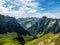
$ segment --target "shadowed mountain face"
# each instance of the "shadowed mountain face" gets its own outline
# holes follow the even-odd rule
[[[31,18],[31,20],[30,19],[28,19],[29,20],[29,22],[33,22],[31,23],[31,26],[29,25],[30,27],[29,28],[26,28],[26,25],[28,25],[29,23],[27,23],[25,24],[25,22],[28,22],[26,18],[22,20],[22,17],[21,19],[20,22],[18,21],[19,23],[22,22],[21,24],[23,26],[23,24],[25,24],[25,27],[24,28],[27,29],[31,34],[34,34],[37,35],[37,34],[46,34],[46,33],[50,33],[51,32],[51,33],[55,33],[55,34],[60,32],[60,19],[52,19],[52,18],[48,18],[45,16],[41,18],[36,18],[36,20],[34,18]],[[25,22],[22,21],[25,21]],[[34,20],[33,19],[34,19]],[[33,20],[33,21],[32,20]],[[33,23],[34,23],[34,24]]]
[[[16,32],[20,34],[20,35],[24,34],[22,35],[29,34],[30,36],[30,33],[20,26],[19,22],[18,24],[15,18],[7,16],[4,16],[0,14],[0,34],[8,32]]]
[[[40,22],[36,22],[38,23],[37,30],[38,30],[37,33],[40,32],[38,33],[42,34],[45,33],[43,34],[51,32],[54,33],[59,33],[60,31],[59,24],[59,20],[57,19],[50,19],[46,17],[42,17],[39,21]]]

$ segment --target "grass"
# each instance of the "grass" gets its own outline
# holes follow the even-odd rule
[[[52,37],[56,34],[49,33],[40,38],[34,40],[25,44],[26,45],[36,45],[42,41],[47,40],[45,39],[49,39],[49,37]]]
[[[51,24],[50,22],[47,28],[48,29],[54,25],[55,24],[51,22]]]
[[[26,27],[27,28],[31,27],[33,25],[31,24],[27,24]]]

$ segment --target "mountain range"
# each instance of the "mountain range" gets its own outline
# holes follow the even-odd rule
[[[56,34],[60,32],[60,19],[46,18],[48,17],[44,16],[41,18],[32,18],[34,17],[30,18],[23,18],[17,19],[18,23],[22,25],[21,26],[25,28],[28,32],[30,32],[31,35],[35,36],[39,34],[43,35],[48,33],[52,33]]]
[[[19,18],[17,19],[13,17],[8,16],[4,16],[0,14],[0,37],[2,38],[3,36],[3,38],[7,37],[7,39],[10,38],[14,38],[13,41],[14,39],[19,41],[20,43],[20,45],[25,45],[23,44],[28,45],[56,45],[54,44],[59,45],[60,45],[59,41],[60,43],[60,38],[59,40],[60,36],[60,19],[46,18],[48,17],[44,16],[42,18],[30,17],[32,18],[27,17],[29,18]],[[11,32],[12,32],[12,33],[11,34]],[[14,34],[14,32],[15,32],[15,33]],[[18,34],[16,34],[16,33],[17,33]],[[13,35],[14,35],[14,36],[13,37]],[[17,35],[17,38],[16,36]],[[27,44],[27,42],[28,42],[28,43]],[[2,44],[3,44],[3,43],[2,42]]]

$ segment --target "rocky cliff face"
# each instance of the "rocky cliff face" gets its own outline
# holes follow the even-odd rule
[[[41,34],[45,34],[51,32],[51,33],[55,33],[55,34],[60,32],[60,19],[56,19],[48,18],[45,16],[43,17],[38,19],[37,17],[38,21],[36,20],[32,20],[36,22],[29,21],[33,23],[35,24],[31,24],[33,25],[25,30],[27,30],[32,34],[33,34],[37,35],[38,33]],[[26,24],[25,27],[26,29]],[[25,21],[27,22],[29,22],[27,21]],[[28,24],[30,23],[26,23]],[[24,20],[23,19],[23,21],[24,21]],[[22,25],[22,24],[21,23],[21,25]]]

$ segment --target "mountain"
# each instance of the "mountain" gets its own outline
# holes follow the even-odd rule
[[[4,39],[8,40],[7,42],[9,41],[9,42],[12,42],[12,41],[16,42],[15,41],[18,41],[20,45],[24,45],[25,44],[25,45],[60,45],[59,41],[60,42],[60,34],[59,34],[60,33],[60,19],[52,19],[52,18],[48,18],[45,16],[41,18],[19,18],[19,19],[16,19],[14,17],[4,16],[0,14],[0,37],[1,39],[0,39],[0,44],[2,44],[3,45],[5,43],[5,40]],[[9,39],[12,40],[12,41],[9,41]],[[26,42],[27,44],[25,44]],[[1,42],[2,41],[2,42]],[[31,41],[31,42],[30,41]],[[27,43],[28,42],[28,43]],[[7,43],[8,44],[8,43]],[[9,43],[10,44],[10,43]],[[14,44],[14,43],[13,43]],[[18,43],[17,44],[18,44]]]
[[[17,22],[20,24],[22,24],[20,25],[25,28],[23,29],[27,29],[26,30],[36,23],[39,19],[40,18],[20,18],[16,20],[18,21]],[[24,25],[25,26],[23,26],[23,25]]]
[[[56,34],[60,32],[60,19],[52,19],[52,18],[47,18],[46,16],[44,16],[42,18],[28,18],[27,19],[25,18],[23,19],[21,18],[21,19],[19,19],[20,21],[18,21],[27,30],[31,33],[31,35],[35,36],[39,34],[43,35],[48,33],[53,33]],[[30,22],[31,26],[29,25]],[[27,24],[28,26],[26,27]],[[29,27],[28,29],[27,27]],[[32,21],[32,20],[34,20]],[[31,22],[33,22],[31,23]],[[24,22],[23,22],[24,21]],[[21,22],[22,22],[22,23]],[[27,22],[27,23],[26,22]],[[34,24],[33,23],[34,23]],[[24,26],[23,25],[24,25]]]
[[[26,30],[18,23],[17,24],[17,20],[15,18],[7,16],[4,16],[0,14],[0,34],[6,33],[9,32],[16,32],[20,34],[21,35],[26,35],[26,34],[30,35],[30,33]]]

